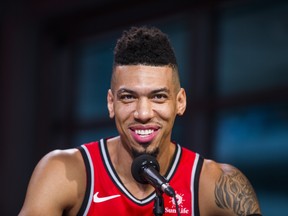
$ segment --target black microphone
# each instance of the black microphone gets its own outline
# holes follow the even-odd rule
[[[143,154],[137,157],[136,157],[132,163],[131,170],[132,175],[136,181],[142,184],[150,184],[157,190],[166,194],[171,197],[175,196],[175,192],[174,190],[169,184],[167,180],[162,176],[159,173],[160,168],[156,158],[148,154]]]

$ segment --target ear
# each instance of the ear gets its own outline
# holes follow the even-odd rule
[[[107,95],[107,107],[109,112],[109,116],[110,118],[114,118],[115,115],[114,110],[114,96],[111,89],[109,89]]]
[[[177,95],[177,105],[176,103],[177,109],[177,113],[179,116],[183,115],[186,109],[186,93],[184,89],[182,88],[181,88]]]

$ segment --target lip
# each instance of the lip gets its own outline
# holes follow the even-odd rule
[[[130,127],[130,131],[133,138],[137,143],[144,144],[151,143],[157,135],[159,132],[160,127],[159,126],[151,125],[138,125]]]

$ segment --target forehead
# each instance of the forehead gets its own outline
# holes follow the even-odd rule
[[[168,66],[157,66],[137,65],[127,65],[123,66],[116,66],[114,73],[114,89],[125,88],[138,89],[147,88],[172,88],[173,86],[172,72],[172,68]]]

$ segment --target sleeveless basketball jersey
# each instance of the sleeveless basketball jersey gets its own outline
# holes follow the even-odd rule
[[[155,192],[144,199],[136,199],[125,187],[118,176],[111,163],[106,144],[106,140],[102,139],[98,142],[93,142],[85,144],[79,147],[85,163],[87,175],[87,186],[84,200],[80,209],[78,216],[82,215],[87,216],[110,216],[114,215],[121,216],[153,216],[154,198],[157,196]],[[176,144],[176,149],[172,163],[165,176],[171,186],[175,190],[177,202],[181,215],[199,216],[198,195],[199,177],[203,162],[203,158],[198,154],[191,151]],[[175,216],[177,215],[175,202],[173,198],[163,194],[165,213],[162,215],[169,216]]]

